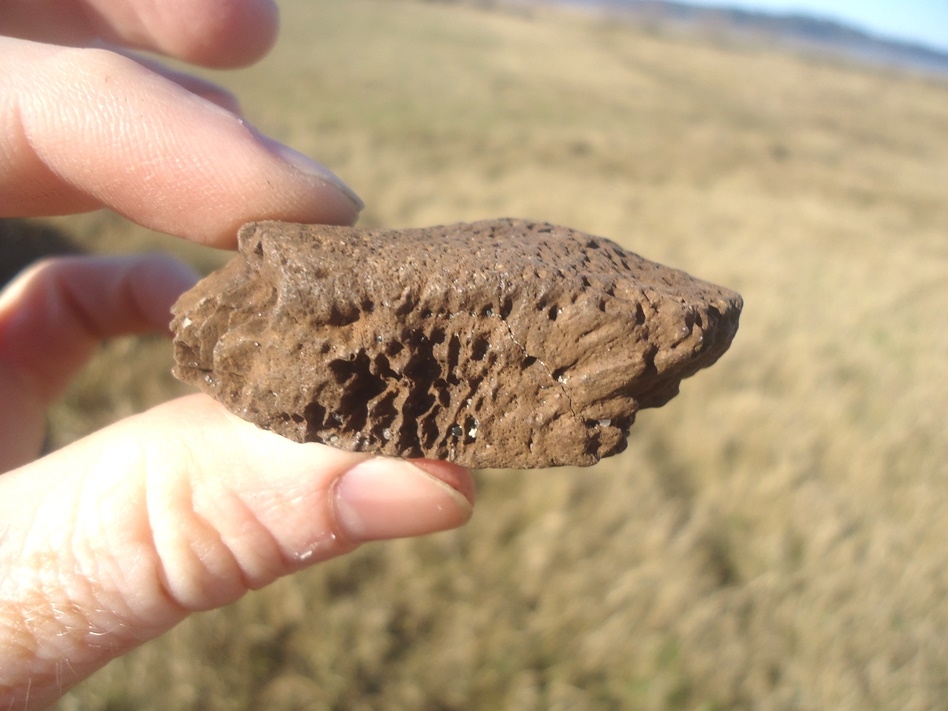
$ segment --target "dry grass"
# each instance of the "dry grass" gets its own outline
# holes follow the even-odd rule
[[[159,641],[109,666],[62,701],[60,709],[828,709],[930,709],[948,706],[948,330],[940,323],[948,296],[948,86],[937,82],[811,62],[776,53],[715,46],[550,14],[520,16],[414,2],[287,0],[283,43],[260,67],[220,78],[241,95],[252,122],[332,165],[369,203],[363,223],[395,226],[504,215],[539,217],[616,238],[638,252],[740,290],[748,305],[734,348],[715,368],[686,383],[681,396],[663,410],[641,414],[627,453],[587,470],[483,473],[478,514],[464,531],[371,547],[250,596],[232,608],[195,617]],[[55,443],[168,395],[166,343],[111,343],[53,415]],[[171,240],[129,228],[112,216],[55,221],[97,248],[172,247]],[[219,257],[187,249],[206,268]]]

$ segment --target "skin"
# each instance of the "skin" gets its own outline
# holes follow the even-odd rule
[[[461,525],[471,516],[474,496],[470,471],[446,463],[375,458],[314,444],[297,445],[236,418],[203,394],[182,398],[120,422],[40,459],[44,412],[104,337],[167,330],[170,303],[196,279],[188,268],[164,255],[66,258],[45,261],[27,270],[0,294],[0,472],[0,573],[0,709],[40,709],[115,657],[165,632],[192,612],[226,605],[284,575],[352,550],[363,542],[424,534]],[[211,67],[237,67],[257,60],[274,44],[278,21],[275,6],[266,0],[15,0],[5,5],[0,62],[0,216],[62,214],[108,207],[147,227],[209,245],[233,249],[236,228],[247,220],[270,219],[347,224],[355,221],[362,202],[324,167],[262,136],[239,117],[237,100],[221,88],[117,51],[147,50]]]

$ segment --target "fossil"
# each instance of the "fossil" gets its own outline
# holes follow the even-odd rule
[[[742,301],[738,294],[645,259],[607,239],[540,222],[500,219],[425,228],[386,230],[268,222],[249,223],[239,230],[239,255],[181,297],[174,309],[176,376],[208,392],[238,416],[291,439],[386,455],[450,460],[467,466],[535,468],[570,464],[588,465],[622,450],[638,409],[661,406],[678,393],[680,381],[717,361],[736,334]]]

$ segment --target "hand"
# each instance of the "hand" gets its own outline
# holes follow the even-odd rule
[[[169,629],[191,612],[227,604],[287,573],[351,550],[366,541],[421,534],[460,525],[471,515],[474,487],[468,471],[446,463],[375,458],[312,444],[298,445],[239,420],[204,395],[182,398],[121,422],[34,462],[43,439],[43,413],[102,338],[124,333],[167,330],[169,305],[196,277],[170,257],[154,256],[65,258],[43,262],[24,273],[0,295],[0,471],[11,470],[0,476],[0,708],[42,708],[109,660]],[[0,40],[0,215],[41,215],[109,207],[146,226],[214,246],[233,247],[236,227],[248,220],[265,218],[351,224],[362,205],[327,169],[258,134],[236,115],[237,102],[219,87],[102,49],[103,42],[160,52],[211,66],[235,66],[258,58],[275,37],[276,11],[266,0],[61,0],[57,3],[17,3],[4,10],[4,30],[19,37]],[[73,44],[68,49],[31,40]]]

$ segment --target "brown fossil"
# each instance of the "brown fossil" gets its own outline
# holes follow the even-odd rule
[[[182,296],[174,309],[176,376],[208,392],[241,417],[294,440],[395,456],[445,459],[474,467],[543,467],[569,464],[588,465],[622,450],[638,409],[661,406],[677,393],[680,380],[715,362],[727,349],[737,330],[742,301],[738,294],[649,261],[606,239],[541,222],[502,219],[418,229],[382,230],[266,222],[246,224],[239,233],[240,255]]]

